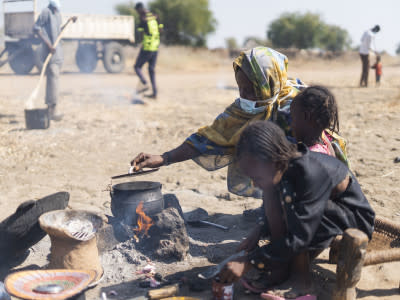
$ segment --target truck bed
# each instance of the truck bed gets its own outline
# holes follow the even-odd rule
[[[74,16],[78,17],[76,23],[71,23],[66,30],[63,39],[76,40],[126,40],[133,44],[135,40],[134,37],[135,29],[134,18],[130,16],[93,15],[89,14],[62,14],[63,22],[64,24],[68,18]]]

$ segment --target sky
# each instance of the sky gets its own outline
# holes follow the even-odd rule
[[[320,13],[325,21],[330,24],[338,25],[348,30],[353,41],[353,46],[358,45],[363,32],[378,23],[381,27],[381,31],[376,37],[376,45],[378,50],[385,50],[393,55],[396,47],[400,42],[400,35],[398,31],[400,27],[400,0],[313,0],[282,0],[278,1],[266,0],[209,0],[211,9],[218,23],[216,32],[208,37],[208,46],[212,48],[225,46],[225,39],[229,37],[235,37],[241,45],[246,36],[256,36],[265,38],[268,24],[284,12],[307,12]],[[115,4],[127,2],[130,0],[61,0],[63,11],[71,13],[115,14]],[[40,8],[47,4],[48,0],[38,0]],[[146,4],[149,1],[143,0]],[[2,6],[0,11],[2,15]]]

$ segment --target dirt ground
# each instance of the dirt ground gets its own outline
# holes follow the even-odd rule
[[[110,200],[108,189],[111,176],[127,172],[131,159],[139,152],[161,153],[178,145],[200,126],[208,124],[236,98],[237,92],[230,59],[203,52],[189,52],[183,49],[161,49],[157,74],[159,97],[157,101],[141,99],[144,103],[133,97],[137,79],[131,67],[133,60],[122,74],[107,74],[100,65],[94,74],[81,74],[68,58],[61,79],[60,111],[66,115],[60,123],[53,122],[47,131],[26,131],[24,121],[24,104],[38,81],[38,75],[16,76],[5,66],[0,71],[0,220],[11,214],[22,201],[38,198],[59,191],[68,191],[71,195],[70,206],[75,209],[86,209],[103,213],[107,211],[103,204]],[[297,59],[289,62],[289,76],[300,78],[308,84],[322,84],[332,89],[339,104],[341,133],[348,139],[351,165],[377,214],[400,222],[400,164],[394,164],[394,158],[400,156],[400,62],[392,58],[383,59],[383,81],[381,87],[374,88],[374,73],[370,73],[370,88],[357,88],[361,67],[357,55],[332,61]],[[243,210],[259,206],[260,200],[245,199],[228,194],[226,186],[226,169],[208,173],[189,161],[164,168],[144,179],[159,181],[163,184],[163,192],[175,192],[183,205],[204,207],[210,215],[219,214],[213,219],[232,228],[227,235],[206,227],[200,232],[210,245],[226,245],[226,253],[233,252],[235,246],[243,237],[244,228],[240,227],[239,217]],[[400,262],[366,267],[358,286],[358,298],[363,299],[399,299]],[[316,280],[320,288],[320,299],[325,299],[334,282],[335,267],[326,263],[327,255],[325,251],[313,269]],[[129,280],[111,286],[125,294],[112,299],[132,299],[140,294],[136,291],[129,292]],[[209,264],[210,253],[202,258],[190,258],[184,265],[186,269]],[[104,283],[89,293],[88,299],[98,299],[100,290],[109,290]],[[239,292],[235,299],[257,299],[257,296],[245,296]],[[34,252],[25,264],[34,263],[38,254]],[[209,299],[209,293],[196,295],[202,299]],[[47,249],[39,256],[45,261]],[[38,103],[43,104],[43,90]]]

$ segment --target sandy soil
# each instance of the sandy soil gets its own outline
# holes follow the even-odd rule
[[[95,74],[80,74],[72,63],[67,61],[61,80],[60,110],[66,115],[60,123],[52,123],[50,129],[43,131],[26,131],[24,121],[24,103],[37,83],[38,75],[16,76],[6,67],[0,69],[0,186],[0,220],[11,214],[22,201],[37,198],[58,191],[68,191],[71,195],[70,206],[75,209],[87,209],[103,213],[107,211],[102,204],[109,200],[108,188],[110,176],[126,172],[134,155],[141,151],[161,153],[181,143],[188,135],[201,126],[210,123],[218,113],[233,101],[237,94],[230,60],[203,53],[187,54],[184,50],[175,51],[167,49],[161,53],[158,74],[160,94],[158,101],[145,101],[144,105],[133,104],[132,98],[137,79],[130,66],[123,74],[113,75],[104,72],[100,66]],[[341,132],[348,139],[352,169],[359,179],[365,193],[378,214],[400,222],[400,165],[393,162],[394,158],[400,155],[400,64],[392,58],[384,67],[383,83],[380,88],[373,88],[373,73],[370,78],[371,88],[361,89],[357,87],[360,67],[358,59],[355,55],[354,60],[324,61],[319,60],[311,61],[297,60],[290,63],[290,75],[298,77],[309,84],[320,83],[330,87],[336,96],[340,107]],[[210,229],[202,229],[204,237],[212,245],[226,244],[226,253],[232,252],[235,245],[242,239],[244,230],[239,225],[238,217],[244,209],[258,206],[260,202],[254,199],[243,199],[227,193],[226,184],[226,169],[210,173],[199,168],[191,161],[163,168],[145,179],[163,182],[163,192],[173,192],[178,195],[182,205],[199,206],[207,209],[210,214],[219,214],[214,219],[232,227],[229,235],[219,234]],[[400,262],[364,268],[358,289],[360,299],[399,299]],[[314,267],[315,278],[321,289],[320,298],[325,300],[334,283],[334,266],[327,265],[325,252]],[[127,294],[119,299],[131,299],[139,293],[130,289],[129,280],[112,286]],[[46,259],[48,248],[39,247],[24,264],[33,264],[40,255],[42,264]],[[200,259],[190,260],[184,264],[185,268],[202,266],[213,256],[209,253]],[[104,283],[90,293],[89,299],[97,299],[100,290],[108,285]],[[256,299],[256,296],[244,296],[240,291],[236,299]],[[204,300],[210,298],[208,294],[197,295]],[[38,103],[44,100],[43,92]]]

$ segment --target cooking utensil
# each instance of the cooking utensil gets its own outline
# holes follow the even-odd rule
[[[143,170],[136,172],[124,174],[111,177],[111,179],[116,179],[128,177],[133,177],[143,175],[149,174],[155,172],[159,170],[159,168],[154,168],[156,169],[144,170]]]
[[[64,287],[60,285],[56,284],[46,284],[37,286],[32,290],[35,292],[41,294],[57,294],[63,291],[64,289]]]
[[[229,228],[225,226],[207,221],[204,220],[208,218],[208,212],[205,210],[201,208],[197,208],[195,209],[190,211],[184,212],[184,218],[187,223],[191,225],[197,225],[202,224],[215,227],[224,230],[229,230]]]
[[[134,226],[137,222],[137,218],[136,209],[140,202],[143,202],[143,210],[149,217],[161,212],[164,207],[164,199],[161,191],[162,187],[161,183],[148,181],[134,181],[132,182],[127,182],[118,184],[113,186],[110,192],[111,202],[111,209],[113,216],[121,220],[125,225]]]
[[[221,272],[225,265],[229,262],[245,255],[247,253],[243,250],[230,256],[217,265],[213,266],[209,268],[205,271],[201,273],[198,274],[198,277],[205,280],[208,279],[210,279],[216,276]]]
[[[7,276],[5,283],[5,287],[10,294],[21,299],[53,299],[55,300],[68,299],[83,292],[94,279],[98,273],[93,270],[72,270],[58,269],[56,270],[35,270],[15,272]],[[61,286],[61,291],[58,287],[59,292],[55,292],[55,287],[50,289],[54,292],[50,294],[41,291],[50,288],[44,288],[55,285],[54,282],[57,282],[56,286]]]

